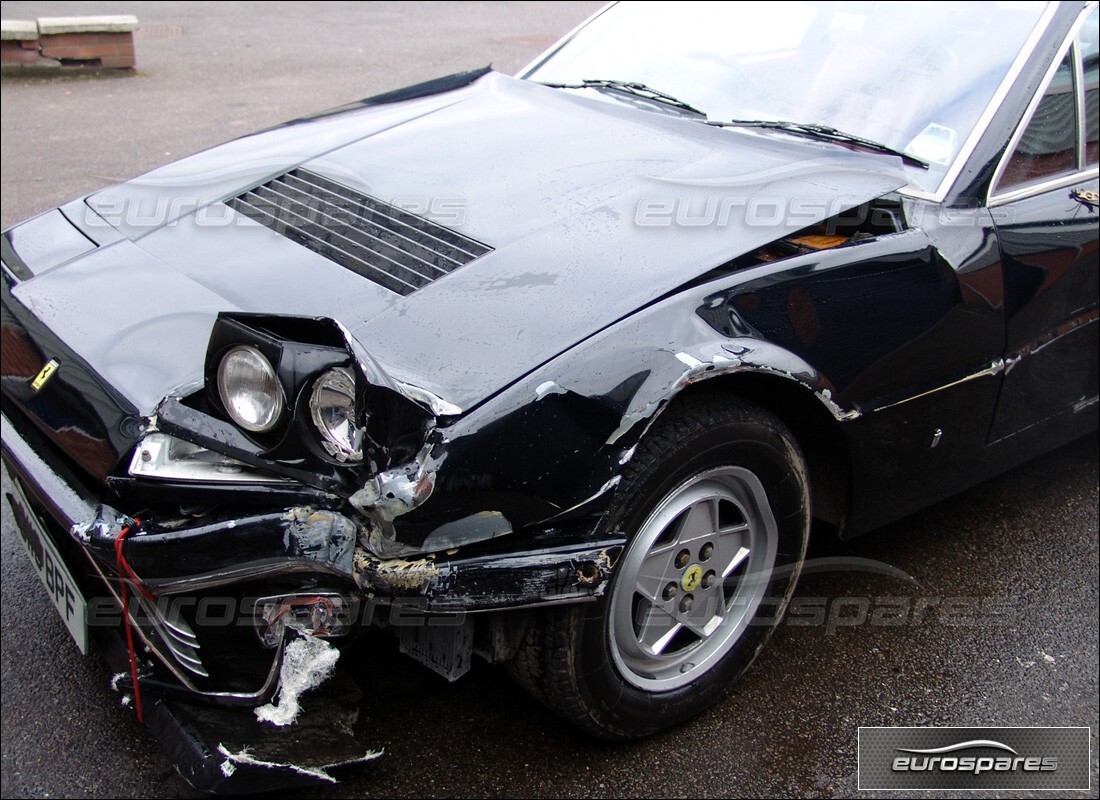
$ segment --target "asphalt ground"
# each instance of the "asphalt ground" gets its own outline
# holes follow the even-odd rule
[[[883,796],[857,790],[856,739],[858,726],[1089,726],[1095,743],[1098,723],[1098,439],[1094,434],[868,537],[850,543],[814,542],[812,557],[873,559],[915,576],[916,584],[873,571],[832,571],[808,575],[798,588],[799,613],[789,619],[730,698],[685,726],[645,741],[620,746],[594,742],[556,720],[494,668],[480,663],[456,684],[446,684],[380,642],[361,667],[369,693],[362,707],[364,736],[384,757],[342,775],[340,786],[298,792],[301,797],[380,796]],[[3,75],[0,109],[0,221],[4,227],[73,198],[239,134],[375,93],[488,63],[511,73],[599,6],[593,3],[346,3],[0,3],[3,17],[31,19],[41,14],[134,13],[142,20],[136,75]],[[81,658],[26,560],[5,502],[3,514],[0,621],[2,796],[7,797],[197,797],[177,775],[155,741],[108,689],[109,673],[95,654]],[[1097,765],[1093,755],[1090,790],[1076,795],[1097,797]],[[1025,795],[985,792],[975,797]]]

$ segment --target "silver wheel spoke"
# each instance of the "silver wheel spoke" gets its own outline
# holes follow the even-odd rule
[[[656,656],[661,655],[675,636],[684,626],[663,609],[656,605],[651,605],[640,612],[638,642],[645,651]]]
[[[686,547],[715,537],[718,531],[718,502],[715,498],[693,505],[683,519],[677,535],[676,546]]]
[[[725,615],[725,596],[721,582],[716,582],[710,589],[697,589],[693,594],[693,604],[689,611],[679,614],[678,618],[684,626],[702,639],[706,639],[717,629]]]
[[[727,564],[720,573],[723,578],[727,577],[743,563],[747,560],[751,552],[747,547],[739,546],[731,555]]]
[[[659,603],[663,601],[662,593],[669,582],[678,582],[673,562],[675,555],[672,548],[662,548],[663,552],[650,554],[643,562],[636,579],[636,591],[648,600],[654,603]]]

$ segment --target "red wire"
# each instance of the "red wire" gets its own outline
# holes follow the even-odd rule
[[[123,552],[123,543],[126,536],[141,525],[140,520],[135,518],[133,526],[124,526],[120,531],[115,541],[116,560],[119,573],[119,586],[126,636],[134,694],[136,715],[139,722],[144,722],[137,667],[136,653],[132,628],[133,624],[129,615],[129,608],[125,574],[129,574],[138,588],[146,597],[151,599],[152,595],[142,585],[126,561]]]

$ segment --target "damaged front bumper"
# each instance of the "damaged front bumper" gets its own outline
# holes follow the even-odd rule
[[[147,620],[136,626],[143,641],[139,687],[145,693],[144,720],[182,776],[199,790],[216,793],[257,792],[336,782],[330,770],[376,758],[380,753],[366,749],[353,734],[358,687],[345,676],[337,676],[311,695],[293,730],[262,724],[251,709],[226,707],[224,703],[255,702],[269,695],[276,684],[282,648],[267,657],[270,663],[257,691],[201,691],[187,686],[186,671],[165,640],[173,637]],[[116,537],[128,520],[105,506],[96,505],[76,477],[46,463],[4,416],[2,422],[5,493],[20,535],[33,560],[47,561],[45,572],[40,569],[51,595],[60,592],[65,602],[58,609],[81,618],[70,621],[70,629],[89,632],[115,675],[112,685],[128,704],[134,691],[128,647],[122,634],[117,604],[111,614],[95,600],[114,601],[118,598],[95,553],[102,543]],[[185,673],[175,684],[157,678],[149,656],[159,656],[159,669]],[[184,647],[184,635],[176,630],[176,648]],[[87,640],[78,640],[82,650],[87,650]],[[55,556],[61,563],[49,564]]]
[[[130,600],[130,619],[138,636],[137,689],[147,698],[145,720],[191,784],[208,791],[249,791],[332,780],[326,768],[373,757],[342,722],[348,736],[329,731],[325,750],[314,758],[290,746],[281,728],[259,721],[254,708],[275,699],[286,684],[284,650],[301,633],[343,648],[368,626],[391,627],[403,652],[452,681],[465,672],[475,651],[491,660],[506,660],[520,629],[501,619],[524,625],[523,608],[593,599],[603,593],[624,542],[620,539],[593,541],[591,526],[563,527],[405,558],[380,558],[368,545],[378,534],[375,522],[344,504],[342,509],[303,506],[200,517],[183,522],[120,512],[103,501],[31,427],[18,426],[3,416],[3,465],[12,489],[8,494],[22,538],[47,537],[87,602],[86,628],[117,672],[116,688],[132,692],[120,607],[118,545],[125,530],[125,571]],[[339,720],[354,707],[355,677],[339,674],[310,695],[295,730],[320,715]],[[326,687],[352,681],[333,696]]]

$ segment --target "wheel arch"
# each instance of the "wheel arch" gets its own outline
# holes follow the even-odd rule
[[[852,473],[851,461],[841,423],[812,389],[795,379],[774,373],[749,369],[741,369],[711,376],[689,383],[671,399],[662,414],[688,399],[704,394],[720,394],[745,400],[775,415],[790,429],[803,453],[809,478],[812,511],[814,518],[842,530],[849,508]]]

